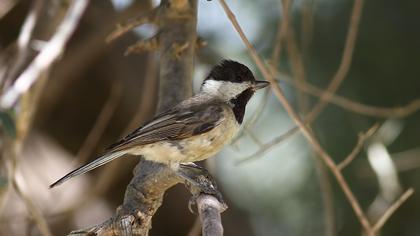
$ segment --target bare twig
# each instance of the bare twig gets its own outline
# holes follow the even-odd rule
[[[222,226],[220,213],[226,209],[214,196],[203,194],[197,198],[197,202],[198,212],[199,213],[202,226],[202,236],[223,236],[223,226]]]
[[[159,45],[158,46],[159,42],[158,37],[160,36],[157,34],[150,38],[140,40],[134,44],[128,47],[124,54],[124,55],[128,55],[134,53],[141,53],[147,51],[153,51],[157,49],[158,49]]]
[[[243,158],[237,162],[237,164],[241,164],[257,158],[258,157],[269,151],[273,147],[287,139],[299,131],[299,129],[300,128],[296,127],[292,129],[291,129],[286,133],[285,133],[269,142],[264,144],[255,152],[247,157]]]
[[[398,200],[394,207],[391,207],[383,217],[383,218],[375,229],[368,220],[357,199],[354,195],[340,170],[329,155],[326,152],[312,134],[289,104],[282,91],[269,71],[260,58],[256,51],[247,39],[235,17],[224,0],[219,0],[229,19],[245,44],[252,58],[255,62],[265,78],[272,83],[272,88],[275,94],[285,109],[300,129],[305,137],[312,146],[316,152],[322,159],[333,174],[339,184],[352,207],[363,228],[369,236],[375,235],[376,229],[381,227],[389,217],[399,206],[403,202],[412,194],[411,191],[401,197],[399,202]],[[332,87],[336,87],[339,83],[335,82]],[[360,3],[360,1],[356,1],[355,4]],[[338,74],[344,73],[342,72]]]
[[[313,152],[311,153],[315,163],[316,171],[318,176],[321,195],[322,203],[324,210],[324,214],[325,236],[332,236],[336,235],[336,227],[335,222],[336,222],[334,198],[333,193],[331,181],[327,170],[324,164],[321,159],[316,157]]]
[[[334,199],[331,188],[331,181],[325,167],[320,159],[312,155],[314,159],[315,167],[318,177],[319,185],[321,190],[320,193],[324,209],[325,220],[324,221],[326,235],[331,236],[335,235],[335,222]],[[288,26],[289,20],[286,16],[282,23],[286,26],[286,41],[288,57],[291,66],[291,70],[294,77],[294,81],[304,83],[306,79],[304,61],[302,50],[307,49],[305,46],[309,45],[310,37],[306,38],[302,41],[303,46],[301,50],[299,48],[296,39],[294,30],[292,26]],[[301,90],[297,89],[297,95],[298,111],[302,114],[306,114],[308,110],[309,106],[308,96]],[[285,139],[283,138],[289,137],[298,131],[298,129],[292,129],[287,133],[278,139],[274,139],[275,143],[271,142],[271,148],[277,143]],[[286,11],[290,10],[291,0],[282,0],[283,8]],[[302,23],[303,26],[310,25],[310,27],[304,28],[308,30],[301,34],[307,37],[304,33],[311,34],[311,25],[311,21]],[[310,18],[311,12],[307,10],[304,15]],[[271,64],[270,68],[276,68],[275,64]],[[307,128],[310,128],[309,123]],[[309,4],[304,4],[305,6]],[[304,10],[302,9],[302,14]]]
[[[25,93],[36,81],[41,73],[44,71],[56,61],[63,51],[65,45],[74,31],[88,3],[88,0],[74,0],[61,24],[58,28],[55,34],[39,54],[22,74],[17,79],[13,85],[9,88],[1,98],[0,103],[1,107],[7,109],[13,106],[22,93]]]
[[[93,151],[101,137],[108,125],[121,98],[122,92],[122,88],[120,84],[116,81],[112,86],[109,97],[103,106],[101,110],[94,123],[94,125],[76,154],[76,162],[80,164],[81,163],[85,163]]]
[[[111,42],[116,39],[120,37],[126,33],[130,31],[136,27],[147,23],[152,23],[156,21],[156,19],[158,8],[157,8],[150,10],[139,16],[134,19],[131,19],[127,22],[123,24],[118,24],[116,28],[106,39],[107,42]]]
[[[323,100],[331,99],[332,96],[336,91],[344,79],[350,67],[352,58],[359,25],[361,16],[362,8],[364,0],[356,0],[353,7],[349,29],[347,36],[343,54],[340,65],[332,80],[325,91],[320,95],[320,100],[309,113],[305,119],[305,123],[310,123],[314,121],[318,115],[324,108],[327,103]],[[296,83],[302,84],[306,83],[301,79],[297,79]],[[295,131],[290,130],[285,133],[294,132],[298,132],[294,127],[293,130]],[[300,71],[301,65],[299,64],[297,71]],[[292,47],[289,49],[293,51],[294,47]],[[296,59],[296,64],[299,60]]]
[[[275,43],[272,55],[271,60],[272,65],[277,66],[277,65],[280,61],[282,46],[283,43],[286,36],[285,36],[289,30],[288,31],[289,23],[289,16],[290,12],[291,0],[284,0],[282,10],[283,10],[282,15],[282,19],[277,31],[276,39],[276,43]],[[281,6],[281,4],[278,5]]]
[[[313,14],[315,6],[315,1],[313,0],[305,0],[301,10],[301,41],[301,53],[307,60],[309,52],[308,51],[313,37],[314,25],[314,18]],[[304,61],[307,62],[306,60]]]
[[[219,0],[229,19],[246,46],[252,58],[253,59],[263,75],[265,79],[269,81],[274,92],[278,99],[292,119],[295,122],[302,132],[304,136],[312,146],[317,154],[320,156],[331,171],[345,194],[361,224],[366,231],[372,235],[371,226],[357,199],[354,195],[345,179],[330,156],[329,156],[309,130],[300,119],[287,100],[281,88],[279,87],[274,78],[264,64],[256,51],[247,38],[232,12],[224,0]]]
[[[287,51],[289,58],[291,69],[294,79],[298,82],[304,82],[306,77],[305,72],[304,62],[300,51],[297,44],[294,30],[292,27],[288,27],[287,36]],[[303,92],[298,90],[297,93],[298,109],[302,114],[306,113],[308,107],[308,103],[307,98]]]
[[[7,84],[12,82],[12,79],[14,79],[28,58],[30,47],[30,41],[32,37],[35,26],[38,20],[39,15],[43,6],[45,2],[44,0],[37,0],[32,3],[32,6],[22,26],[17,42],[17,51],[13,62],[8,69],[6,73],[5,78],[2,78],[1,82],[6,84],[2,85],[7,87]]]
[[[359,154],[362,148],[365,141],[369,138],[378,130],[380,126],[378,122],[369,129],[369,130],[364,133],[360,133],[358,136],[358,140],[357,143],[349,155],[341,162],[337,165],[337,168],[340,170],[344,169],[348,164],[353,161],[355,157]]]
[[[413,100],[408,104],[403,106],[393,107],[385,108],[387,107],[379,107],[362,104],[334,94],[329,94],[332,96],[326,97],[321,97],[324,92],[316,87],[306,82],[302,81],[298,82],[289,78],[289,77],[283,74],[279,78],[281,80],[296,86],[304,91],[316,96],[320,97],[333,104],[337,105],[343,108],[354,112],[360,114],[377,117],[388,118],[400,118],[405,117],[419,110],[420,108],[420,99]],[[244,162],[247,160],[251,160],[265,153],[275,146],[279,144],[299,131],[299,127],[295,126],[284,133],[263,145],[262,144],[262,148],[239,162]],[[276,73],[274,68],[270,66],[272,73]],[[328,91],[324,91],[327,93],[330,93]]]
[[[327,98],[331,96],[331,94],[335,93],[345,78],[349,70],[352,61],[355,44],[359,26],[363,8],[364,0],[355,0],[353,6],[351,17],[345,44],[340,64],[338,69],[332,79],[326,90],[328,93],[325,92],[321,97],[321,99],[310,112],[307,119],[311,122],[316,118],[326,105],[324,101],[326,96]]]
[[[12,183],[13,187],[18,195],[23,201],[24,202],[27,209],[32,216],[34,220],[36,225],[40,232],[42,236],[51,236],[53,235],[50,230],[48,226],[47,222],[45,218],[42,214],[42,212],[33,202],[31,198],[31,197],[24,193],[17,182],[15,177],[13,177]]]
[[[333,104],[339,106],[344,109],[360,114],[369,116],[385,118],[400,118],[405,117],[411,114],[420,109],[420,99],[416,99],[412,101],[405,105],[396,107],[380,107],[368,105],[356,102],[344,97],[334,94],[327,90],[322,90],[311,84],[307,82],[303,81],[297,81],[292,79],[285,74],[278,72],[276,68],[270,67],[271,73],[279,75],[278,79],[298,88],[303,91],[314,96],[318,97],[322,100]],[[321,97],[324,94],[328,94],[328,96]]]
[[[156,85],[158,82],[156,76],[157,72],[156,66],[157,62],[153,54],[149,54],[146,65],[147,70],[141,85],[139,84],[143,89],[144,92],[141,94],[140,101],[135,111],[134,115],[129,121],[123,130],[120,136],[125,136],[131,131],[138,127],[142,120],[144,120],[146,115],[152,113],[155,109],[155,104],[150,103],[149,99],[155,92]],[[94,187],[93,191],[94,195],[100,195],[109,189],[116,177],[124,167],[124,163],[120,162],[115,162],[105,166],[105,169],[101,172],[98,184]]]
[[[310,155],[314,158],[315,168],[318,176],[318,180],[320,188],[320,193],[324,209],[324,216],[325,234],[328,236],[332,236],[336,234],[335,223],[334,198],[332,194],[331,185],[331,181],[326,169],[321,160],[314,155]],[[303,49],[299,49],[295,34],[294,28],[290,25],[287,32],[287,51],[292,72],[294,79],[297,83],[305,83],[306,79],[306,75],[303,55],[302,54]],[[309,103],[308,96],[301,90],[297,89],[297,110],[303,115],[307,114],[309,107]],[[292,135],[298,131],[298,129],[291,129],[283,138]],[[310,39],[309,38],[301,43],[308,43]],[[285,5],[287,1],[283,0],[283,5]],[[311,130],[310,124],[307,123],[309,129]],[[279,138],[277,141],[282,142]]]
[[[373,227],[373,231],[376,232],[380,230],[386,222],[399,207],[414,193],[414,189],[412,188],[410,188],[404,192],[397,201],[394,202],[386,211],[381,217],[374,225]]]

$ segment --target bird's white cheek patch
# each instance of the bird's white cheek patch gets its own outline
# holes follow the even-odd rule
[[[209,80],[206,80],[202,87],[202,91],[203,91],[208,93],[223,98],[221,99],[229,100],[237,96],[245,90],[249,88],[250,86],[251,85],[247,82],[241,83],[236,83],[225,81],[219,81],[211,79],[207,79]]]

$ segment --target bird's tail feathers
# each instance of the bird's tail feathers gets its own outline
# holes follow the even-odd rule
[[[125,154],[124,150],[119,152],[113,152],[107,153],[89,163],[82,166],[72,171],[61,178],[49,186],[51,188],[55,187],[74,177],[78,176],[103,165]]]

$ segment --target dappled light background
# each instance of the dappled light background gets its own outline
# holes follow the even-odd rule
[[[159,1],[106,0],[91,1],[59,61],[52,67],[40,98],[33,123],[17,162],[16,181],[20,189],[44,218],[53,235],[64,235],[72,230],[85,228],[102,222],[110,217],[121,203],[138,157],[127,156],[51,190],[47,186],[75,167],[95,158],[108,146],[152,117],[157,103],[159,53],[146,52],[124,56],[127,47],[139,40],[156,35],[156,29],[150,25],[142,26],[110,43],[104,41],[116,24],[139,15],[158,5]],[[414,192],[392,215],[380,230],[381,235],[419,235],[420,201],[420,171],[420,114],[417,110],[420,97],[419,61],[420,49],[420,1],[369,0],[364,2],[350,67],[333,100],[344,98],[369,107],[362,111],[350,103],[328,104],[309,125],[311,131],[337,164],[350,155],[353,159],[343,165],[342,172],[368,218],[374,224],[408,188],[413,188]],[[295,125],[274,94],[267,89],[253,97],[247,108],[244,128],[231,144],[215,157],[203,163],[216,178],[230,208],[221,215],[226,235],[256,236],[299,235],[362,235],[362,227],[343,191],[329,170],[300,132],[283,139],[279,138]],[[289,37],[278,33],[285,11],[281,0],[227,1],[247,36],[266,64],[275,69],[276,80],[301,118],[306,117],[320,98],[292,85],[294,81],[303,81],[323,92],[333,78],[341,64],[353,7],[355,1],[311,0],[293,0],[289,9],[289,26],[298,54],[293,54]],[[194,92],[198,91],[202,81],[212,66],[224,58],[237,60],[249,66],[258,78],[264,78],[218,1],[198,1],[198,36],[207,43],[198,49],[195,61]],[[167,192],[162,206],[154,217],[150,235],[188,235],[197,216],[188,211],[189,192],[179,184]],[[0,181],[1,195],[0,235],[42,235],[27,200],[6,184],[8,177],[3,175]],[[0,2],[0,63],[7,61],[8,52],[16,40],[31,5],[30,1],[4,0]],[[35,28],[36,41],[31,43],[31,58],[53,34],[49,30]],[[40,15],[40,21],[49,21],[52,13],[47,11]],[[51,7],[60,8],[60,3],[54,1]],[[378,108],[392,108],[384,112]],[[8,127],[3,121],[2,130]]]

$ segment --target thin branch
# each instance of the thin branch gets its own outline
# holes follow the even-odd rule
[[[304,136],[332,172],[340,186],[342,188],[356,215],[363,227],[368,233],[371,233],[371,226],[358,201],[351,190],[348,184],[330,156],[329,156],[309,130],[300,119],[287,100],[282,90],[278,85],[276,81],[262,61],[258,54],[247,38],[232,12],[224,0],[219,0],[219,1],[232,24],[240,36],[247,48],[252,58],[260,70],[266,80],[270,82],[274,93],[282,105],[292,119],[301,130]]]
[[[153,51],[159,48],[159,38],[158,40],[159,35],[157,34],[147,39],[142,39],[127,48],[124,54],[125,56],[129,55],[133,53],[142,53],[146,51]]]
[[[405,117],[419,110],[420,108],[420,99],[413,100],[408,104],[404,106],[386,108],[367,105],[355,102],[343,97],[333,94],[328,101],[343,108],[354,112],[360,114],[372,116],[376,117],[391,118],[400,118]],[[244,162],[247,160],[252,160],[265,153],[275,146],[281,143],[288,138],[299,132],[299,128],[295,126],[281,135],[266,143],[262,145],[261,149],[255,152],[249,156],[239,162]],[[319,89],[315,87],[312,88],[318,89],[317,95],[321,95],[323,92]],[[287,82],[292,82],[294,86],[295,84],[292,79],[287,78]],[[308,91],[305,86],[298,87],[307,91]],[[282,80],[285,80],[283,75]],[[308,84],[306,85],[313,86]]]
[[[7,87],[7,83],[11,83],[18,73],[28,58],[30,47],[30,41],[32,37],[34,30],[36,24],[39,18],[39,15],[45,2],[44,0],[37,0],[32,3],[32,6],[22,26],[17,42],[17,51],[12,64],[6,73],[5,78],[2,78],[1,83],[5,82]]]
[[[326,90],[328,93],[324,92],[322,96],[321,94],[321,99],[310,112],[307,119],[311,122],[316,119],[319,113],[323,110],[327,103],[322,100],[324,100],[332,95],[329,95],[335,93],[345,78],[350,68],[353,56],[354,49],[359,26],[363,8],[364,0],[355,0],[354,3],[351,15],[350,23],[342,56],[340,65],[333,78]]]
[[[333,78],[327,89],[320,94],[320,100],[309,113],[305,118],[304,124],[307,124],[313,122],[321,111],[322,111],[327,103],[324,101],[332,98],[332,96],[338,88],[344,79],[350,67],[354,49],[358,28],[360,21],[362,9],[363,4],[364,0],[355,0],[352,12],[350,24],[343,53],[341,62],[339,68]],[[291,55],[295,55],[294,62],[293,64],[297,64],[295,70],[298,72],[304,69],[302,64],[301,64],[296,51],[298,47],[293,47],[293,45],[289,49]],[[284,136],[287,137],[292,135],[298,132],[298,129],[295,127],[285,133]],[[276,139],[281,141],[277,142],[274,139],[269,146],[271,147],[285,139],[282,136]],[[305,84],[305,80],[301,79],[293,80],[296,83]],[[276,71],[273,66],[270,66],[269,69],[273,75],[273,71]],[[275,91],[281,88],[277,84],[273,87]],[[267,75],[265,77],[268,75],[272,78],[270,72],[266,71]],[[263,67],[262,61],[260,66],[257,62],[258,67]],[[291,38],[289,43],[293,42],[293,38]],[[253,54],[257,55],[255,48]],[[245,36],[242,32],[241,39]],[[303,74],[299,74],[298,78],[304,75]],[[294,32],[288,31],[289,35]],[[420,100],[418,105],[420,107]]]
[[[39,54],[22,74],[17,79],[13,85],[9,88],[1,98],[0,103],[1,107],[5,109],[11,108],[22,94],[26,92],[36,81],[41,73],[51,66],[53,62],[57,60],[62,53],[67,42],[74,31],[89,1],[85,0],[74,0],[62,22],[55,34]]]
[[[53,236],[48,226],[47,222],[45,218],[42,214],[42,212],[33,202],[30,196],[27,196],[21,189],[19,185],[16,180],[16,176],[13,176],[12,185],[18,195],[23,201],[24,202],[27,209],[32,216],[34,220],[36,225],[40,232],[42,236]]]
[[[289,27],[287,33],[287,51],[289,58],[291,69],[294,79],[298,82],[304,82],[306,77],[305,73],[305,69],[302,56],[297,44],[294,29],[291,27]],[[298,109],[302,114],[306,113],[308,107],[308,103],[307,98],[303,92],[298,90],[297,93]]]
[[[220,213],[224,211],[225,207],[215,197],[211,195],[201,194],[197,199],[197,203],[198,211],[200,218],[202,226],[202,236],[223,236],[223,227],[221,221],[221,217]]]
[[[283,42],[286,37],[285,36],[289,30],[288,31],[290,17],[289,16],[290,12],[291,0],[284,0],[284,3],[282,9],[283,11],[281,23],[280,23],[277,31],[276,40],[273,51],[271,59],[271,64],[275,66],[277,66],[280,61],[282,46]],[[281,6],[281,4],[278,5]]]
[[[278,79],[298,88],[299,89],[311,95],[318,97],[323,101],[331,103],[340,107],[358,114],[370,116],[374,117],[389,118],[400,118],[405,117],[415,112],[420,109],[420,99],[416,99],[412,101],[405,105],[396,107],[380,107],[364,104],[350,100],[350,99],[334,94],[327,90],[323,90],[307,82],[303,81],[297,81],[292,79],[287,75],[283,73],[278,72],[276,68],[270,67],[271,73],[279,75]],[[324,94],[329,96],[321,96]]]
[[[111,91],[109,96],[98,115],[94,123],[94,125],[89,132],[86,138],[76,154],[76,161],[78,164],[85,163],[93,151],[102,136],[114,114],[122,95],[122,88],[120,84],[116,80],[116,83],[112,85]]]
[[[121,134],[122,137],[126,135],[131,131],[137,128],[145,118],[145,116],[154,112],[154,108],[155,104],[149,102],[149,98],[153,96],[156,87],[158,82],[156,77],[157,73],[157,69],[156,66],[157,62],[153,54],[149,54],[146,64],[147,69],[141,84],[137,85],[144,89],[141,94],[140,101],[135,109],[135,113],[133,117],[129,120],[127,124],[124,128]],[[116,162],[114,163],[110,163],[100,174],[100,180],[93,190],[94,195],[100,195],[105,192],[111,187],[113,182],[118,175],[124,167],[124,162]]]
[[[331,183],[329,176],[321,160],[314,155],[310,155],[314,158],[316,173],[317,171],[321,197],[324,208],[325,220],[324,222],[326,235],[331,236],[335,235],[335,223],[334,200],[333,195],[332,197]],[[302,51],[307,48],[305,46],[309,45],[309,38],[302,41],[303,49],[300,50],[297,43],[294,30],[292,26],[287,26],[289,23],[289,19],[287,18],[282,20],[287,29],[286,41],[288,57],[291,67],[292,74],[294,75],[294,81],[299,82],[305,82],[306,79],[304,61]],[[308,96],[301,90],[297,89],[297,95],[298,111],[302,114],[306,114],[309,107],[309,103]],[[288,137],[298,132],[298,129],[293,129],[284,136],[274,141],[278,143]],[[282,0],[283,8],[288,11],[291,4],[291,0]],[[305,16],[310,15],[311,11],[306,11]],[[275,68],[277,64],[271,64],[270,67]],[[306,34],[302,33],[302,36],[309,36]],[[301,22],[305,22],[303,18]],[[304,4],[305,7],[308,4]],[[308,127],[310,129],[309,124]]]
[[[313,0],[305,0],[303,6],[302,5],[301,16],[301,23],[300,27],[301,31],[301,54],[306,58],[304,59],[309,58],[308,53],[309,55],[309,48],[313,37],[314,25],[314,14],[313,14],[316,2]]]
[[[324,210],[324,214],[325,236],[332,236],[336,235],[336,227],[335,222],[336,222],[334,198],[333,194],[332,185],[328,172],[322,160],[311,153],[315,163],[316,171],[318,176],[322,202]]]
[[[344,169],[347,165],[351,163],[360,152],[366,140],[372,136],[379,128],[380,127],[379,123],[374,124],[369,130],[364,133],[360,133],[358,136],[358,140],[357,143],[349,155],[341,162],[337,165],[337,168],[340,170]]]
[[[106,41],[107,43],[111,42],[125,34],[133,29],[138,26],[148,23],[152,23],[156,21],[156,19],[158,8],[155,8],[133,19],[128,20],[126,23],[122,24],[117,24],[116,28],[112,33],[107,36]]]
[[[282,142],[298,132],[299,131],[299,127],[295,127],[289,130],[285,133],[269,142],[264,144],[255,152],[247,157],[243,158],[236,163],[237,165],[242,164],[251,160],[253,160],[260,156],[261,156],[270,150],[278,144]]]
[[[261,59],[243,32],[235,17],[224,0],[219,0],[229,19],[239,34],[244,43],[247,47],[252,58],[255,62],[262,73],[265,79],[272,83],[272,87],[279,100],[285,109],[300,129],[305,137],[322,159],[331,171],[345,194],[362,226],[368,235],[375,235],[376,230],[380,228],[398,207],[412,194],[413,190],[409,191],[402,195],[400,199],[392,206],[385,213],[374,227],[371,225],[361,207],[347,183],[340,170],[330,157],[321,146],[309,130],[300,119],[296,112],[292,108],[277,83],[263,63]],[[337,86],[338,82],[335,82],[332,87]],[[355,6],[356,10],[360,9]],[[357,5],[357,0],[356,0],[355,5]]]
[[[412,188],[410,188],[402,194],[399,199],[392,204],[381,217],[375,224],[373,227],[373,231],[376,232],[380,230],[387,221],[398,208],[414,193],[414,189]]]
[[[371,116],[375,117],[390,118],[400,118],[405,117],[419,110],[420,108],[420,98],[412,101],[406,105],[397,107],[388,107],[390,108],[372,106],[364,104],[359,103],[337,95],[331,93],[331,96],[322,98],[321,96],[324,92],[316,87],[304,81],[298,82],[289,78],[287,75],[282,74],[279,78],[281,80],[291,84],[291,85],[296,86],[304,91],[316,96],[320,97],[331,103],[339,106],[345,109],[359,114]],[[270,150],[272,148],[281,143],[288,138],[299,132],[299,128],[295,126],[287,131],[281,135],[266,143],[262,145],[261,149],[255,152],[249,156],[239,161],[244,163],[245,161],[254,159]],[[279,72],[273,72],[274,68],[270,65],[270,69],[272,73],[276,74]],[[330,93],[328,91],[325,92]]]
[[[248,129],[244,129],[244,131],[258,146],[262,147],[263,144],[261,140],[252,132]]]

